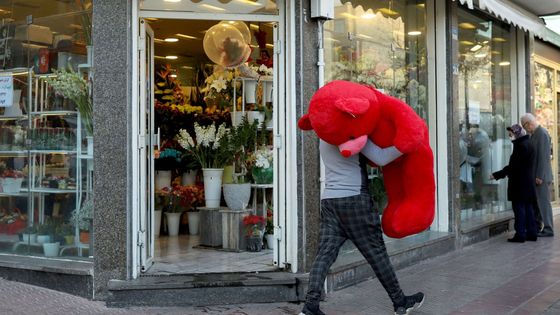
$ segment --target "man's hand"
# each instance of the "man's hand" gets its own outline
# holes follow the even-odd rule
[[[539,178],[536,178],[536,183],[537,185],[541,185],[543,182],[543,180]]]
[[[490,180],[494,180],[495,179],[493,174],[492,173],[489,177]]]

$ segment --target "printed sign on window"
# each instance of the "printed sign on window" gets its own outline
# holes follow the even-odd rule
[[[13,102],[13,78],[12,73],[5,73],[0,75],[0,107],[8,107],[12,106]]]

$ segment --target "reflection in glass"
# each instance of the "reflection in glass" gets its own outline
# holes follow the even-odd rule
[[[372,85],[388,94],[401,99],[411,106],[423,119],[428,120],[427,93],[426,28],[426,14],[424,1],[351,1],[340,0],[335,2],[335,19],[325,23],[325,58],[326,62],[325,75],[327,81],[335,80],[348,80]]]
[[[484,220],[497,213],[510,208],[507,202],[507,181],[492,181],[488,178],[492,172],[502,169],[508,162],[512,147],[505,128],[512,124],[511,109],[511,95],[509,27],[495,21],[475,15],[470,11],[460,9],[458,15],[459,34],[458,38],[459,54],[458,102],[457,107],[459,118],[459,160],[454,162],[460,167],[461,210],[461,220],[471,220],[477,218]]]

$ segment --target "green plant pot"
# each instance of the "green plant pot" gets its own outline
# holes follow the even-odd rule
[[[273,169],[272,167],[266,168],[253,167],[252,171],[252,175],[254,180],[256,184],[271,184],[273,181]]]

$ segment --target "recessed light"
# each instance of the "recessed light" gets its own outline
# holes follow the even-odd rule
[[[176,36],[183,38],[195,40],[199,38],[192,36],[179,33],[177,33]]]
[[[493,41],[498,42],[506,42],[507,40],[503,38],[499,37],[496,37],[492,39]]]
[[[460,41],[460,44],[470,46],[474,45],[474,43],[470,41],[462,40],[464,41]]]
[[[169,55],[165,57],[166,59],[173,60],[178,59],[178,57],[173,55]]]
[[[175,78],[177,78],[177,74],[170,74],[170,77]]]
[[[479,44],[477,44],[471,48],[470,51],[475,52],[481,49],[483,47]]]
[[[479,58],[483,58],[487,56],[487,54],[485,53],[478,53],[480,54],[475,54],[474,57]]]
[[[423,34],[419,31],[411,31],[407,33],[409,34],[407,35],[412,36],[417,36]]]
[[[459,23],[458,26],[463,29],[469,29],[467,30],[476,29],[476,26],[471,23],[465,22],[461,23]]]
[[[510,62],[508,61],[503,61],[498,64],[501,66],[509,66],[510,64]]]
[[[176,38],[170,37],[172,38],[165,38],[165,42],[178,42],[178,39]]]

